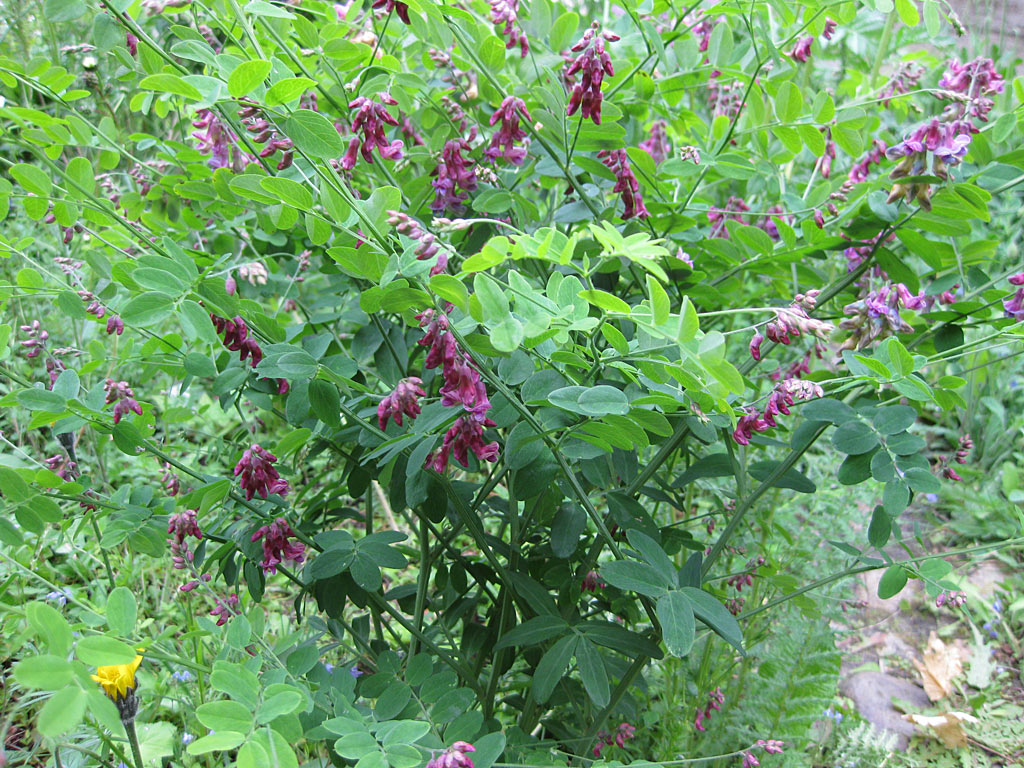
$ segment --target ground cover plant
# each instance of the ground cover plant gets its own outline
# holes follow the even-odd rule
[[[553,3],[549,0],[288,2],[217,0],[43,0],[4,20],[0,59],[0,270],[0,429],[0,620],[3,628],[2,759],[12,765],[468,768],[606,763],[805,765],[885,746],[851,727],[828,743],[818,737],[841,670],[833,607],[845,578],[879,570],[878,597],[895,597],[911,582],[945,612],[968,611],[955,557],[1020,547],[1021,514],[1006,382],[985,395],[979,373],[1018,354],[1024,283],[1019,251],[1024,86],[1009,57],[982,51],[947,4],[933,0]],[[933,496],[948,505],[978,454],[1002,475],[989,522],[961,506],[931,518],[909,513]],[[933,528],[956,527],[941,551],[914,545]]]

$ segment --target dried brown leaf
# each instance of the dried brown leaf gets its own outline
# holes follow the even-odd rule
[[[905,714],[902,718],[919,726],[931,728],[942,743],[948,748],[953,748],[967,746],[968,742],[967,735],[962,726],[963,722],[977,723],[978,719],[971,715],[960,712],[948,712],[935,716],[915,714]]]
[[[963,672],[963,668],[959,652],[953,647],[948,647],[933,631],[930,635],[927,648],[923,655],[923,663],[916,659],[912,660],[921,675],[924,688],[931,701],[936,701],[949,695],[952,691],[952,680]]]

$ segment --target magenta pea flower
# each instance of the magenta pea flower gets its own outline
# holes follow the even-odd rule
[[[234,470],[234,475],[240,478],[240,486],[245,492],[247,501],[257,495],[264,499],[275,493],[285,496],[290,490],[287,480],[282,479],[273,465],[277,460],[274,455],[257,444],[253,444],[250,448],[246,449]]]
[[[378,421],[380,429],[385,429],[389,419],[393,418],[397,426],[402,426],[403,414],[415,419],[420,413],[418,398],[426,395],[422,387],[422,381],[417,377],[408,377],[401,380],[396,386],[392,393],[385,397],[378,406]]]

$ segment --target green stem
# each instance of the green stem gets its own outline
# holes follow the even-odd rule
[[[135,768],[144,768],[140,747],[133,719],[124,723],[125,729],[132,752]]]
[[[880,70],[882,63],[888,52],[889,46],[897,15],[897,11],[893,10],[889,14],[885,21],[879,41],[877,52],[867,81],[870,87],[874,82]]]

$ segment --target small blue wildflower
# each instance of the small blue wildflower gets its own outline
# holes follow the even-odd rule
[[[65,606],[70,595],[70,591],[66,589],[62,589],[50,592],[44,598],[46,599],[56,601],[60,607],[64,607]]]
[[[936,503],[938,500],[938,495],[934,493],[926,493],[925,498],[931,503]]]
[[[992,605],[993,611],[998,614],[1002,613],[1004,607],[1002,602],[1000,599],[996,599]]]
[[[325,668],[328,673],[332,673],[336,666],[328,662],[325,662],[324,665]]]
[[[354,665],[349,669],[350,673],[353,678],[358,678],[364,673],[359,670],[358,665]]]
[[[186,746],[194,741],[196,737],[192,734],[188,733],[184,733],[182,736],[181,741],[184,746]]]
[[[180,683],[186,683],[191,682],[194,678],[192,674],[187,670],[180,670],[182,671],[177,671],[172,674],[173,679]]]

